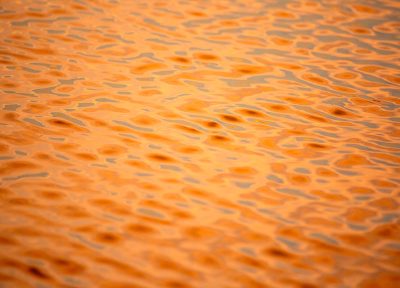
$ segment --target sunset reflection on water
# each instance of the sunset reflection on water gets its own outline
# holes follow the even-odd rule
[[[399,194],[400,190],[399,67],[400,6],[398,1],[313,1],[253,0],[155,1],[100,0],[34,1],[0,1],[0,119],[0,287],[231,288],[291,287],[298,288],[330,287],[397,288],[400,282],[400,251]]]

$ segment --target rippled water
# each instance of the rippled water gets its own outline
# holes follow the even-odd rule
[[[172,288],[345,287],[396,288],[400,282],[399,188],[400,184],[399,69],[400,1],[286,1],[282,0],[146,1],[98,0],[0,1],[0,92],[0,178],[0,287],[168,287]]]

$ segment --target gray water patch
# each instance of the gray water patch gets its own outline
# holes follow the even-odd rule
[[[237,202],[242,205],[248,206],[251,207],[257,206],[255,202],[246,200],[238,200]]]
[[[103,44],[105,45],[101,45],[97,47],[96,46],[96,50],[100,50],[110,48],[117,46],[117,44]]]
[[[58,117],[71,122],[79,126],[83,127],[87,126],[82,121],[64,113],[60,112],[54,112],[50,113],[55,117]]]
[[[379,150],[369,148],[369,147],[363,145],[357,144],[346,144],[345,147],[352,147],[360,150],[373,152],[377,152]]]
[[[313,233],[309,235],[313,238],[315,238],[321,240],[329,244],[336,245],[340,244],[339,243],[337,240],[327,235],[320,233]]]
[[[360,231],[367,231],[368,229],[368,227],[366,226],[353,224],[349,224],[347,225],[351,230]]]
[[[70,160],[70,158],[62,154],[55,154],[56,157],[63,160]]]
[[[74,233],[69,233],[70,236],[77,239],[82,243],[98,250],[104,248],[104,246],[94,243],[86,239],[82,236],[80,234]]]
[[[323,159],[321,160],[311,160],[310,163],[318,165],[322,165],[326,166],[330,164],[328,160]]]
[[[176,29],[176,27],[174,26],[170,26],[162,24],[159,22],[151,18],[144,18],[143,20],[144,22],[149,24],[154,25],[163,29],[166,29],[170,31],[175,31]],[[168,9],[167,11],[169,11]]]
[[[104,97],[100,98],[95,99],[95,101],[100,102],[105,102],[116,103],[120,101],[116,101],[116,100]]]
[[[276,240],[282,243],[286,246],[290,248],[292,250],[298,250],[299,246],[299,243],[295,241],[287,239],[288,238],[281,237],[277,237]]]
[[[137,139],[139,138],[134,135],[129,133],[121,133],[118,135],[128,137],[133,139]],[[133,155],[132,157],[134,157]]]
[[[165,219],[165,216],[162,214],[152,209],[148,208],[138,208],[136,211],[147,216],[153,217],[154,218]]]
[[[138,172],[140,173],[135,173],[136,176],[143,177],[149,177],[154,175],[150,173],[146,173]]]
[[[241,252],[247,255],[252,257],[255,256],[256,256],[256,254],[252,248],[248,247],[243,247],[239,249]]]
[[[311,174],[311,171],[309,169],[301,167],[297,167],[299,168],[295,168],[294,171],[298,173],[305,174]]]
[[[373,143],[377,144],[377,145],[385,147],[394,148],[400,149],[400,143],[382,142],[384,141],[373,141]]]
[[[340,137],[337,134],[321,130],[316,130],[312,131],[314,132],[321,135],[332,138],[338,139]]]
[[[135,130],[145,132],[153,132],[154,130],[155,129],[146,128],[134,125],[125,121],[115,120],[113,120],[114,123],[122,125]],[[124,134],[125,136],[130,134]],[[136,136],[135,139],[137,138]]]
[[[85,42],[88,40],[76,34],[67,34],[68,37],[81,41]]]
[[[104,82],[102,83],[110,87],[115,88],[125,88],[128,86],[125,84],[121,84],[108,82]]]
[[[217,208],[218,210],[225,214],[235,214],[236,212],[235,210],[224,208]]]
[[[240,188],[245,189],[246,189],[252,186],[255,183],[249,182],[234,182],[235,185]]]
[[[307,199],[317,199],[316,197],[309,195],[298,189],[286,188],[281,188],[276,190],[279,191],[279,192],[291,195],[296,196]]]
[[[268,174],[270,175],[267,175],[266,179],[270,180],[276,183],[281,184],[285,181],[283,180],[277,176],[272,174]]]
[[[16,180],[24,178],[29,178],[46,177],[50,174],[46,172],[39,172],[41,173],[36,173],[24,174],[14,177],[6,177],[2,179],[4,180]]]
[[[3,110],[10,111],[15,111],[20,107],[22,106],[18,104],[6,104],[2,107],[4,107]]]
[[[56,17],[58,18],[50,19],[37,19],[31,18],[33,19],[28,19],[21,21],[15,21],[11,22],[11,25],[14,26],[26,26],[30,23],[52,23],[60,21],[67,21],[76,20],[80,18],[74,17]]]
[[[15,158],[16,157],[8,156],[0,156],[0,161],[5,160],[10,160]]]
[[[34,89],[31,91],[35,93],[36,94],[50,94],[62,97],[66,97],[70,94],[60,93],[53,92],[54,89],[60,86],[61,85],[56,85],[54,86],[49,87]]]
[[[128,40],[124,38],[120,35],[116,34],[104,34],[104,36],[118,40],[121,42],[128,44],[133,44],[136,42],[132,40]]]
[[[32,97],[37,97],[37,96],[31,93],[24,93],[11,90],[4,90],[5,94],[6,93],[12,94],[25,96]]]
[[[23,121],[27,122],[39,127],[44,127],[44,125],[40,122],[34,119],[30,118],[24,118]]]
[[[380,218],[376,219],[373,219],[372,222],[377,223],[390,223],[396,220],[400,219],[400,214],[398,213],[389,213],[384,215]]]
[[[207,205],[210,204],[205,201],[194,198],[190,198],[190,200],[194,203],[202,205]]]
[[[22,70],[30,73],[34,73],[36,74],[41,72],[41,70],[38,70],[32,69],[28,67],[22,67]]]
[[[78,104],[78,107],[90,107],[96,105],[94,103],[82,102]]]
[[[53,29],[49,29],[46,31],[50,34],[64,34],[65,32],[65,30],[57,30]]]
[[[389,243],[384,246],[385,249],[391,249],[400,251],[400,242],[391,242],[393,243]]]
[[[177,45],[180,43],[176,42],[172,42],[156,38],[148,38],[145,40],[152,42],[164,45],[173,46],[173,45]]]
[[[185,180],[183,181],[196,184],[200,183],[200,181],[194,178],[190,177],[183,177],[182,180]]]
[[[339,169],[335,169],[335,171],[342,175],[351,176],[361,175],[357,172],[348,170]]]
[[[171,165],[161,164],[160,167],[162,169],[174,171],[179,172],[183,170],[179,167],[174,165]]]
[[[106,158],[106,160],[105,158],[106,162],[113,164],[117,163],[116,162],[116,158]]]

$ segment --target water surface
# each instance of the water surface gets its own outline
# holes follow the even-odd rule
[[[284,1],[280,0],[250,1],[155,1],[79,0],[31,1],[0,1],[0,206],[0,287],[236,288],[289,287],[299,288],[334,287],[395,288],[400,282],[400,257],[399,196],[400,176],[399,51],[399,1]]]

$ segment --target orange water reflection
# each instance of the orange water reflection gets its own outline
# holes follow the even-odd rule
[[[256,287],[375,287],[393,288],[400,283],[399,172],[399,84],[399,3],[395,1],[181,1],[131,1],[105,0],[31,1],[1,1],[0,92],[0,178],[0,287],[207,287],[211,288]]]

